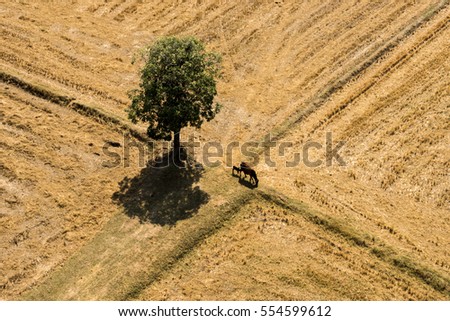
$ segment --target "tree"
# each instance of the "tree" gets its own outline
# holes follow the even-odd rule
[[[214,98],[217,94],[216,85],[216,80],[220,75],[220,67],[221,57],[216,53],[206,51],[202,42],[193,37],[171,37],[163,37],[142,51],[142,57],[145,63],[140,72],[141,79],[140,88],[130,91],[131,106],[128,110],[128,116],[134,124],[139,120],[149,123],[147,131],[149,137],[158,140],[171,140],[173,134],[175,155],[179,154],[180,144],[180,132],[183,127],[190,126],[200,128],[204,120],[209,121],[215,117],[221,107],[218,103],[214,103]]]

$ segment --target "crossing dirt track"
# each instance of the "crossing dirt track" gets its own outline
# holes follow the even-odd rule
[[[200,1],[78,0],[70,1],[0,1],[1,31],[0,62],[1,88],[0,95],[0,300],[450,300],[450,1],[234,1],[206,0]],[[194,35],[223,56],[223,76],[218,85],[218,100],[224,105],[217,117],[199,130],[183,129],[182,138],[192,134],[199,142],[240,143],[261,141],[270,134],[277,146],[258,149],[259,161],[252,159],[260,181],[257,189],[231,175],[230,162],[237,163],[245,158],[237,149],[223,156],[220,167],[205,166],[201,147],[191,154],[185,168],[150,166],[154,156],[167,152],[158,141],[142,156],[139,149],[151,142],[145,135],[145,124],[132,125],[127,119],[128,91],[139,86],[139,64],[131,63],[141,48],[164,35]],[[289,167],[302,148],[313,141],[323,148],[310,148],[309,160],[323,160],[319,166],[306,166],[304,159]],[[330,167],[326,161],[326,139],[331,136],[334,146],[344,141],[339,153],[345,165],[333,159]],[[124,147],[127,143],[133,146],[127,156]],[[289,147],[280,152],[280,143]]]

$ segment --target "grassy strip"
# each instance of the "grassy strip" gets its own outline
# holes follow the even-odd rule
[[[450,298],[450,279],[447,278],[440,275],[436,272],[418,263],[413,261],[411,258],[397,254],[394,250],[390,248],[385,245],[380,245],[371,249],[371,253],[378,257],[380,259],[394,266],[402,271],[407,273],[412,276],[422,281],[436,290]]]
[[[416,278],[434,289],[450,298],[450,279],[446,278],[435,271],[414,261],[410,258],[399,254],[393,249],[384,244],[376,238],[367,234],[364,234],[334,218],[309,210],[305,204],[296,201],[288,198],[274,191],[265,191],[259,188],[257,192],[262,198],[279,206],[301,215],[309,221],[320,226],[326,230],[343,237],[358,246],[370,249],[370,253],[374,254],[377,258]]]
[[[52,92],[39,86],[34,85],[26,82],[12,75],[6,73],[0,70],[0,80],[6,83],[11,84],[24,90],[35,96],[49,101],[62,106],[68,106],[71,101],[75,100],[74,98],[66,96],[59,95]]]
[[[207,210],[193,218],[188,226],[184,225],[164,228],[162,232],[157,235],[158,243],[147,242],[143,240],[137,242],[133,235],[134,227],[124,227],[128,221],[127,217],[121,213],[116,214],[95,237],[77,253],[67,260],[64,265],[50,272],[47,279],[42,283],[26,292],[22,295],[21,300],[61,300],[79,280],[85,277],[92,278],[92,273],[97,273],[92,280],[93,284],[89,284],[88,294],[77,292],[84,289],[79,288],[70,299],[81,300],[92,299],[91,292],[95,297],[95,289],[106,286],[107,293],[98,295],[101,300],[132,300],[137,298],[142,291],[162,278],[185,257],[212,235],[218,232],[228,221],[234,217],[241,207],[256,196],[251,192],[240,195],[229,202],[219,207],[215,213]],[[124,261],[144,267],[143,271],[136,270],[132,272],[124,265],[120,264]],[[92,272],[99,266],[103,267],[101,272]],[[105,251],[110,251],[106,256],[101,256]],[[139,253],[149,253],[143,256]],[[111,285],[110,279],[115,284]]]
[[[358,246],[365,247],[370,247],[375,238],[368,235],[364,235],[358,232],[347,224],[332,217],[317,213],[311,210],[304,204],[279,194],[278,192],[274,191],[266,192],[260,188],[257,192],[263,199],[276,204],[276,205],[302,215],[306,219],[314,224],[319,225],[326,230],[343,237]]]
[[[134,284],[122,300],[133,300],[137,298],[141,292],[155,282],[159,280],[173,268],[176,264],[190,253],[197,247],[202,244],[204,240],[218,232],[226,223],[233,218],[240,208],[250,201],[254,197],[254,193],[250,192],[237,197],[222,207],[216,215],[209,216],[209,220],[203,222],[201,226],[194,225],[192,229],[184,230],[180,242],[171,251],[167,252],[157,261],[157,265],[153,265],[153,270],[145,275],[144,281]]]
[[[127,134],[142,142],[149,142],[151,141],[146,134],[142,133],[115,117],[99,110],[99,109],[77,102],[75,98],[66,96],[60,95],[42,87],[34,84],[29,83],[13,75],[0,71],[0,80],[4,82],[18,87],[34,96],[41,98],[61,106],[70,108],[82,115],[90,118],[99,123],[108,125],[125,134]]]
[[[150,142],[151,140],[148,136],[132,128],[118,119],[112,116],[107,115],[97,109],[74,101],[68,106],[80,114],[88,117],[95,120],[100,123],[109,125],[117,129],[121,132],[129,135],[142,142]]]
[[[62,293],[67,292],[68,285],[75,284],[77,280],[83,277],[82,273],[89,270],[95,263],[108,246],[109,235],[113,230],[115,238],[124,237],[118,232],[123,222],[123,216],[118,213],[109,220],[104,229],[99,232],[87,245],[83,246],[79,252],[77,252],[66,260],[48,272],[44,280],[31,287],[20,296],[19,300],[28,301],[57,301],[62,300]]]

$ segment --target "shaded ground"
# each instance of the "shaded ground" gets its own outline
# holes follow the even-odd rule
[[[151,162],[136,176],[132,178],[125,177],[119,184],[120,190],[113,194],[113,199],[124,207],[126,214],[131,217],[138,217],[142,223],[148,222],[160,225],[174,225],[177,221],[189,218],[197,212],[199,208],[209,200],[209,195],[196,186],[203,172],[203,168],[200,164],[190,160],[185,161],[181,166],[174,164],[172,152],[164,155],[158,160]]]

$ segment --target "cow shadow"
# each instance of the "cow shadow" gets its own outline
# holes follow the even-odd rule
[[[232,176],[238,178],[238,182],[242,185],[246,187],[251,189],[255,189],[257,186],[252,183],[243,177],[239,174],[234,171],[232,171]]]
[[[126,214],[131,218],[138,217],[141,223],[150,223],[163,226],[167,225],[171,226],[175,225],[178,221],[190,218],[196,213],[203,204],[207,203],[210,197],[207,193],[200,189],[196,184],[200,179],[204,170],[202,165],[187,157],[182,163],[173,161],[173,152],[167,152],[158,158],[148,163],[146,167],[142,169],[138,175],[132,178],[125,177],[119,184],[119,190],[113,194],[112,198],[117,203],[122,205]]]
[[[244,178],[239,177],[239,183],[244,186],[251,189],[255,189],[257,186],[252,183]]]

